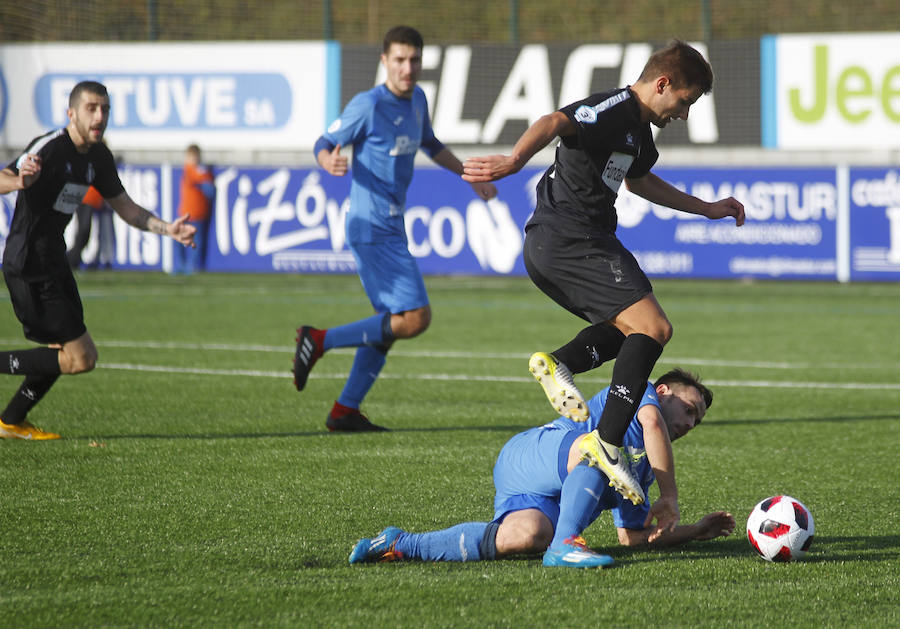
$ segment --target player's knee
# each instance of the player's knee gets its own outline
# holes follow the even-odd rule
[[[666,319],[664,319],[657,331],[658,336],[655,337],[658,342],[662,345],[665,345],[672,338],[673,332],[673,327],[671,323]]]
[[[657,341],[660,345],[665,346],[672,337],[673,333],[673,327],[666,317],[653,322],[643,330],[643,333]]]
[[[412,338],[422,333],[429,327],[431,320],[431,314],[430,307],[426,307],[403,313],[401,324],[394,329],[394,333],[397,338]]]
[[[543,522],[532,522],[518,521],[514,523],[503,522],[507,526],[501,526],[496,541],[498,553],[503,554],[539,553],[544,551],[548,548],[553,536],[552,526],[547,522],[545,527]]]
[[[64,354],[64,359],[61,363],[61,372],[71,375],[88,372],[94,369],[96,365],[98,357],[96,350],[88,350],[86,351],[73,354],[71,352]]]
[[[548,548],[553,538],[553,534],[552,529],[544,529],[542,528],[533,532],[530,537],[530,552],[534,553],[543,552]]]

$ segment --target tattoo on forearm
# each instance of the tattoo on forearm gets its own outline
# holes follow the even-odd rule
[[[167,235],[167,224],[159,219],[149,212],[144,209],[138,216],[135,222],[134,226],[139,229],[161,235]]]
[[[167,224],[159,219],[151,215],[150,219],[148,222],[148,231],[152,231],[150,232],[161,235],[167,235]]]

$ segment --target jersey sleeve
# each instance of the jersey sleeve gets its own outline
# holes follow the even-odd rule
[[[640,153],[634,161],[625,176],[630,179],[636,179],[648,174],[658,159],[659,155],[652,136],[648,128],[642,136]]]
[[[98,151],[96,162],[96,178],[91,184],[107,199],[115,197],[124,192],[124,187],[120,179],[117,166],[111,152],[103,143],[97,144]]]
[[[36,153],[40,155],[40,151],[35,151],[33,150],[38,141],[46,137],[47,136],[41,136],[40,138],[36,138],[30,142],[28,146],[7,165],[6,167],[17,175],[19,174],[20,167],[27,156],[32,153]]]
[[[326,140],[335,146],[339,144],[343,147],[351,145],[364,136],[369,125],[370,118],[374,110],[375,104],[367,91],[354,96],[345,108],[338,119],[333,122],[322,136]]]
[[[577,135],[590,143],[601,142],[614,133],[621,124],[619,113],[614,106],[608,104],[610,98],[615,99],[615,96],[610,97],[606,94],[594,94],[586,98],[575,102],[560,109],[575,125],[577,129]]]
[[[646,405],[652,405],[661,408],[656,390],[652,383],[648,382],[641,399],[638,405],[637,410]]]
[[[431,159],[445,148],[445,145],[437,139],[434,133],[427,107],[427,102],[424,102],[424,97],[423,95],[424,112],[422,132],[422,137],[420,146]]]

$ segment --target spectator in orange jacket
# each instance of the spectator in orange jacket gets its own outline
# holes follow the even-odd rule
[[[193,143],[185,151],[184,171],[180,187],[180,200],[178,208],[178,216],[189,215],[188,222],[196,228],[194,239],[197,248],[176,248],[175,273],[189,274],[205,268],[206,250],[210,212],[215,189],[211,170],[202,163],[200,147]]]

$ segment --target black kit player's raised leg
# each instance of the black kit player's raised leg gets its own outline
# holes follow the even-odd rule
[[[609,393],[597,429],[600,438],[610,444],[621,447],[628,426],[636,411],[647,382],[664,347],[650,336],[638,333],[634,333],[625,338],[615,360]]]
[[[586,327],[568,343],[551,353],[558,360],[567,366],[573,374],[582,373],[589,371],[616,357],[619,352],[625,337],[618,329],[608,322],[603,322]]]

